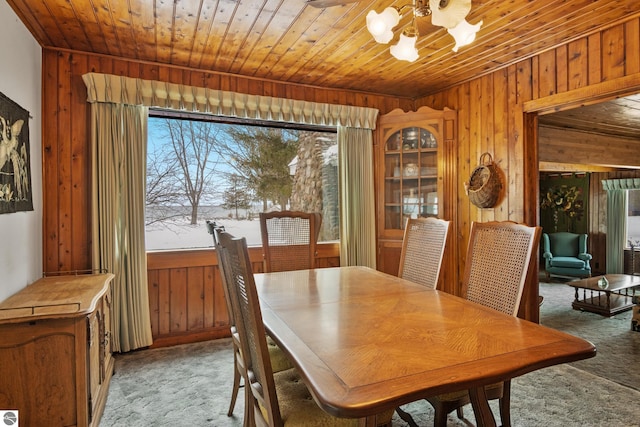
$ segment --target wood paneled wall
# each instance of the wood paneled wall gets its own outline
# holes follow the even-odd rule
[[[458,269],[460,278],[464,268],[464,260],[470,224],[474,221],[507,220],[538,224],[538,199],[537,113],[598,99],[610,99],[614,96],[640,92],[640,20],[636,18],[625,22],[613,23],[607,29],[572,41],[503,69],[433,95],[418,99],[415,107],[426,105],[436,109],[448,107],[458,111],[458,146],[456,175],[452,177],[457,184],[458,215],[455,219],[457,232],[456,245],[458,264],[444,266],[449,269]],[[479,209],[472,205],[465,194],[463,184],[468,179],[480,156],[485,151],[489,151],[505,175],[503,194],[496,207],[491,209]],[[530,277],[523,300],[524,309],[520,315],[532,320],[537,320],[537,277]]]
[[[91,268],[91,229],[90,200],[91,188],[90,107],[86,100],[86,88],[82,80],[82,75],[89,72],[105,73],[145,79],[166,81],[222,90],[311,101],[378,108],[382,114],[399,107],[409,111],[413,106],[413,100],[365,93],[326,89],[301,85],[295,85],[161,65],[123,60],[109,57],[44,48],[43,53],[43,143],[43,203],[44,207],[43,230],[43,271],[50,272],[82,270]]]
[[[203,249],[169,252],[150,252],[147,256],[149,303],[150,307],[152,334],[154,341],[153,347],[158,347],[230,336],[229,319],[221,281],[216,251],[212,249]],[[335,243],[319,243],[317,264],[319,268],[339,266],[339,245]],[[249,253],[254,273],[263,272],[262,247],[249,247]]]

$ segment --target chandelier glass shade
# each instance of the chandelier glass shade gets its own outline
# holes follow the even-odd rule
[[[397,26],[400,20],[399,10],[393,7],[387,7],[382,13],[378,14],[374,11],[370,10],[366,18],[367,26],[368,30],[374,38],[377,43],[386,44],[393,38],[393,28]]]
[[[417,31],[411,32],[416,27],[409,27],[409,29],[405,30],[400,36],[397,44],[390,47],[390,54],[399,60],[404,60],[409,62],[413,62],[418,59],[419,55],[416,46],[417,38],[418,36]]]
[[[415,21],[416,17],[431,16],[432,25],[440,26],[447,29],[448,33],[456,40],[452,51],[457,52],[459,48],[473,42],[483,22],[473,25],[465,20],[471,8],[471,0],[413,0],[412,4],[404,5],[400,7],[387,7],[379,14],[372,10],[366,17],[367,28],[377,43],[388,44],[394,37],[393,29],[399,24],[402,13],[406,8],[410,8],[413,14],[412,23],[402,32],[396,45],[391,46],[390,51],[395,58],[412,62],[419,58],[416,43],[419,35]]]
[[[481,20],[478,24],[472,25],[463,19],[458,25],[454,27],[447,30],[449,34],[453,36],[456,42],[455,46],[451,49],[456,53],[460,47],[467,45],[471,43],[475,40],[476,34],[479,30],[483,22]]]

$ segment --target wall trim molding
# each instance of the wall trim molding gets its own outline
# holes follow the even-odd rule
[[[542,115],[568,110],[581,106],[590,105],[626,96],[640,92],[640,73],[635,74],[607,81],[568,91],[528,101],[523,103],[523,112],[528,113],[535,113]]]

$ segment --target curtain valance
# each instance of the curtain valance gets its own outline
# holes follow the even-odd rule
[[[164,82],[97,73],[87,73],[82,76],[87,89],[89,103],[102,102],[136,105],[155,107],[233,117],[314,125],[339,126],[356,128],[375,129],[378,110],[373,108],[320,103],[266,96],[252,95]]]
[[[616,179],[602,180],[603,190],[636,190],[640,189],[640,178],[628,178],[624,179]]]

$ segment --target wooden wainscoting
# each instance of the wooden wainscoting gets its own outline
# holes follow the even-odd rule
[[[216,251],[212,249],[151,252],[147,253],[148,286],[152,333],[154,342],[153,347],[162,347],[225,337],[229,336],[229,319],[222,286]],[[320,243],[318,247],[318,268],[339,266],[339,243]],[[255,273],[263,272],[262,247],[249,247],[249,253]]]

